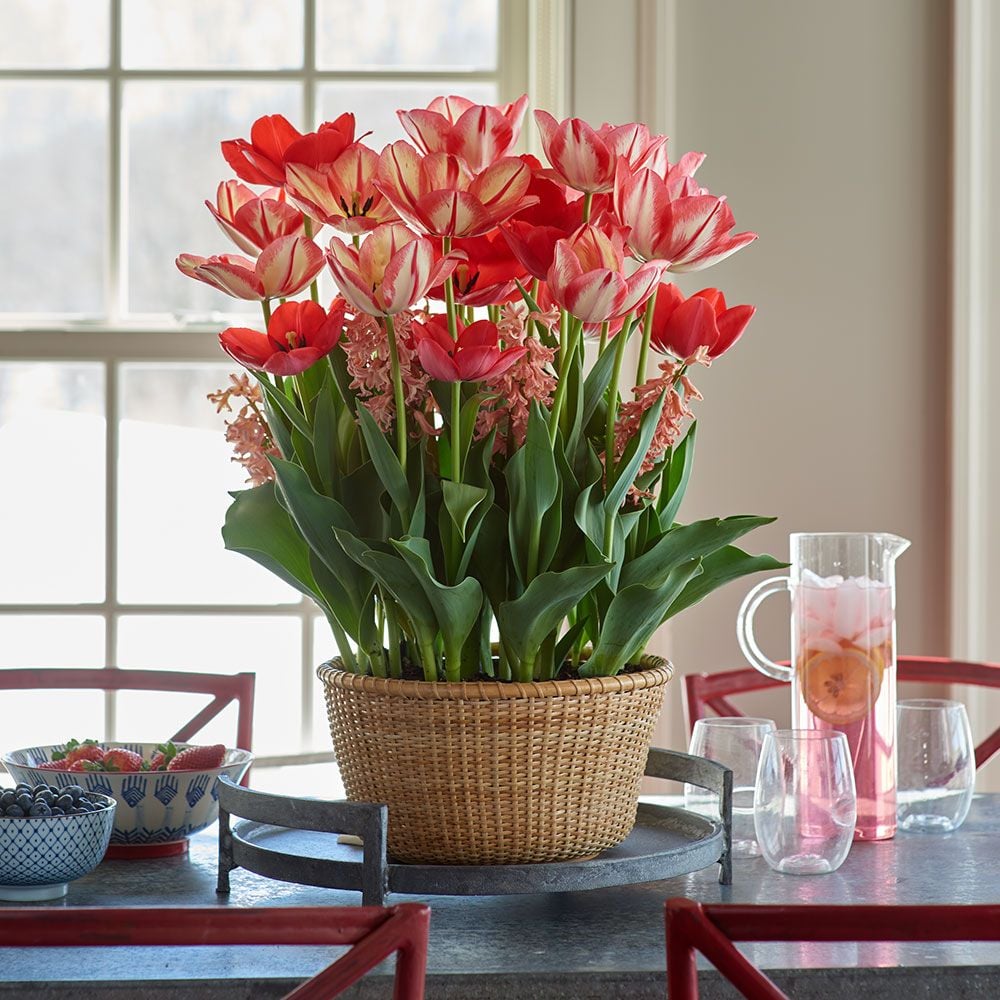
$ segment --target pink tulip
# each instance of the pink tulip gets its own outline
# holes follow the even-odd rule
[[[435,98],[426,109],[397,112],[397,116],[408,134],[424,153],[448,153],[460,156],[473,173],[479,172],[510,152],[517,143],[523,117],[529,100],[525,94],[516,102],[499,106],[479,105],[461,97]]]
[[[452,237],[465,237],[482,235],[516,213],[533,204],[537,199],[526,194],[531,177],[530,169],[520,158],[504,157],[474,176],[459,157],[444,153],[434,153],[423,157],[407,142],[400,140],[386,147],[381,153],[374,184],[388,199],[401,217],[425,234]]]
[[[260,255],[255,262],[241,256],[224,254],[207,258],[191,254],[181,254],[176,261],[177,267],[186,275],[206,283],[236,298],[251,300],[265,300],[293,295],[300,291],[314,279],[323,266],[323,253],[310,239],[298,236],[285,236],[273,241]]]
[[[250,140],[238,139],[223,141],[221,145],[223,156],[239,178],[252,184],[281,185],[284,181],[284,155],[287,148],[297,139],[301,138],[301,133],[281,115],[269,115],[257,119],[252,126]]]
[[[709,288],[698,291],[686,299],[675,284],[660,284],[654,308],[650,343],[658,352],[671,354],[681,360],[690,359],[703,347],[709,358],[721,357],[739,338],[755,313],[755,307],[748,305],[727,306],[723,293],[717,289]]]
[[[622,230],[609,226],[600,227],[588,224],[580,227],[571,237],[557,241],[553,263],[546,279],[553,300],[572,315],[586,323],[602,323],[625,315],[645,303],[656,287],[663,270],[662,264],[654,262],[644,264],[628,277],[624,272],[624,234]]]
[[[629,230],[628,242],[631,253],[640,260],[660,260],[666,262],[668,271],[679,272],[699,270],[721,261],[757,238],[754,232],[731,234],[735,224],[733,213],[724,198],[711,195],[692,181],[690,174],[677,176],[668,173],[666,180],[650,169],[630,170],[620,161],[616,172],[613,203],[618,221]]]
[[[379,157],[373,150],[360,143],[353,143],[342,151],[333,162],[316,167],[290,162],[286,166],[286,191],[290,197],[314,218],[352,236],[365,233],[384,223],[397,220],[397,213],[373,183]]]
[[[272,188],[259,196],[238,181],[230,180],[219,184],[215,205],[206,200],[205,204],[221,228],[240,249],[255,256],[281,236],[301,235],[303,228],[303,214],[285,202],[283,192]]]
[[[445,382],[489,380],[503,374],[527,352],[526,347],[515,347],[502,350],[499,346],[499,333],[496,325],[488,320],[480,320],[466,327],[458,320],[458,340],[453,340],[448,331],[447,317],[435,314],[425,322],[412,321],[411,333],[422,367],[433,378]]]
[[[393,315],[407,309],[426,294],[428,289],[449,277],[458,259],[450,254],[439,258],[431,241],[418,236],[401,223],[388,223],[378,227],[362,242],[360,250],[336,237],[332,237],[326,256],[335,281],[345,299],[359,311],[374,316]]]
[[[330,352],[339,341],[344,324],[344,306],[342,302],[333,304],[329,314],[318,304],[307,301],[286,303],[277,308],[271,317],[266,334],[249,328],[228,328],[219,335],[220,343],[224,350],[239,363],[254,370],[263,370],[281,377],[300,374]]]
[[[567,186],[591,194],[611,191],[614,185],[616,163],[622,158],[632,170],[647,166],[658,168],[664,165],[666,137],[651,135],[646,126],[634,123],[616,127],[606,124],[597,131],[581,119],[571,118],[559,122],[545,111],[536,110],[534,114],[541,138],[543,149],[556,179]]]

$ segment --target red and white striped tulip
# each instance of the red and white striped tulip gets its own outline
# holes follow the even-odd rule
[[[651,134],[645,125],[634,123],[619,126],[603,125],[597,131],[580,118],[568,118],[561,122],[545,111],[537,109],[534,113],[545,154],[551,166],[554,178],[569,187],[590,194],[610,192],[614,186],[616,163],[622,158],[632,170],[647,166],[658,169],[666,165],[666,137]]]
[[[530,168],[519,158],[503,157],[479,173],[473,174],[458,156],[437,152],[423,157],[406,141],[400,140],[386,147],[381,153],[374,184],[388,199],[400,216],[422,233],[444,237],[468,237],[482,235],[516,213],[536,202],[537,198],[526,194],[531,178]]]
[[[587,225],[580,227],[570,238],[557,241],[553,263],[546,280],[553,300],[562,308],[585,323],[601,323],[615,319],[639,308],[654,291],[664,269],[660,262],[645,263],[629,276],[624,273],[624,233],[616,227]]]
[[[284,303],[274,311],[265,334],[254,329],[234,327],[224,330],[219,337],[222,348],[239,363],[254,370],[263,370],[276,375],[287,376],[300,374],[329,353],[336,346],[342,333],[344,318],[344,304],[335,302],[328,314],[319,304],[308,301]]]
[[[353,143],[342,151],[333,162],[316,167],[290,162],[286,166],[286,191],[288,196],[318,221],[353,236],[365,233],[384,223],[397,220],[398,215],[373,182],[379,158],[375,152],[361,143]]]
[[[452,255],[439,257],[431,240],[421,237],[399,222],[382,225],[373,230],[358,249],[335,236],[331,239],[326,256],[335,281],[344,298],[358,311],[375,316],[393,315],[407,309],[426,294],[428,289],[449,277],[458,259]]]
[[[212,286],[233,297],[248,300],[266,300],[293,295],[300,291],[314,279],[323,266],[323,253],[310,239],[298,236],[286,236],[273,241],[255,261],[236,255],[227,254],[205,257],[182,253],[175,261],[182,273]]]
[[[435,98],[426,109],[396,112],[398,117],[407,133],[424,153],[450,153],[462,158],[471,171],[477,173],[508,154],[517,143],[523,118],[528,102],[527,94],[514,103],[496,106],[476,104],[465,98],[455,96]]]
[[[675,285],[664,283],[659,288],[653,313],[650,343],[658,352],[670,354],[681,360],[690,360],[703,349],[709,359],[717,358],[726,352],[740,337],[755,313],[755,307],[751,305],[727,306],[724,294],[716,288],[706,288],[694,293],[687,300]]]
[[[284,193],[274,187],[259,196],[237,180],[219,183],[215,205],[206,199],[205,204],[223,231],[242,251],[256,256],[275,240],[283,236],[298,235],[303,232],[303,214],[284,200]]]
[[[725,198],[710,195],[691,181],[690,176],[665,180],[651,170],[643,169],[633,172],[620,162],[616,173],[613,203],[618,221],[629,230],[628,243],[631,253],[639,260],[661,260],[671,272],[683,272],[703,269],[721,261],[756,239],[756,232],[732,233],[736,220]],[[672,196],[671,189],[701,192]]]

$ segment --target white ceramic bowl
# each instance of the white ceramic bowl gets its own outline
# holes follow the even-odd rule
[[[252,763],[253,753],[239,749],[227,750],[222,766],[211,770],[119,773],[40,770],[34,765],[51,760],[52,752],[64,750],[64,745],[51,745],[17,750],[1,755],[0,760],[15,780],[32,784],[45,783],[60,787],[75,784],[113,798],[117,803],[108,857],[147,857],[184,853],[189,837],[210,825],[218,817],[218,778],[222,773],[238,783]],[[156,744],[115,743],[100,744],[103,748],[122,747],[136,752],[149,759],[156,750]],[[193,744],[177,744],[178,751]]]
[[[113,799],[99,795],[91,798],[102,808],[82,815],[8,817],[0,815],[0,901],[33,901],[59,898],[67,893],[68,883],[95,869],[104,856],[111,836],[116,804]],[[43,778],[44,784],[57,785],[53,781]]]

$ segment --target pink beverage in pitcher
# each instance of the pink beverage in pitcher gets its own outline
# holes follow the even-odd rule
[[[857,795],[856,840],[890,839],[896,830],[895,724],[896,718],[894,561],[910,543],[895,535],[826,533],[791,535],[791,576],[765,581],[748,594],[738,617],[739,642],[749,661],[763,673],[792,682],[792,725],[794,729],[833,730],[846,735],[853,765]],[[792,666],[775,663],[763,655],[753,635],[753,616],[764,597],[784,589],[791,590],[792,610],[791,628]]]

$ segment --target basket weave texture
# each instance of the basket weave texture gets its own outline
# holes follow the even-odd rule
[[[514,864],[578,859],[596,854],[625,840],[634,825],[639,787],[653,730],[672,671],[666,660],[648,656],[642,670],[613,677],[528,683],[486,682],[436,683],[352,675],[335,659],[317,669],[324,688],[334,748],[349,800],[387,804],[389,812],[388,850],[394,860],[411,864]]]

